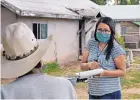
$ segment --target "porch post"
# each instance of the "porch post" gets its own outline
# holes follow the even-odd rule
[[[140,24],[139,26],[139,37],[140,35]]]
[[[116,24],[115,29],[117,35],[118,33],[119,38],[122,34],[121,33],[121,27],[120,22],[116,22]]]

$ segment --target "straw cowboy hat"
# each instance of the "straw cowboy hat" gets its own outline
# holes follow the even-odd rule
[[[20,22],[9,25],[6,29],[6,32],[3,34],[2,38],[2,42],[5,52],[5,56],[2,56],[1,59],[1,78],[13,78],[21,76],[25,74],[31,70],[36,66],[43,56],[47,50],[51,41],[52,41],[52,36],[50,36],[46,39],[42,39],[38,40],[36,39],[33,33],[24,23]]]

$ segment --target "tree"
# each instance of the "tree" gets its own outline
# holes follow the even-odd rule
[[[127,5],[128,3],[128,1],[126,0],[119,0],[119,4],[122,5]]]
[[[121,5],[139,5],[140,4],[140,0],[114,0],[116,4]],[[112,1],[110,0],[90,0],[99,5],[103,5],[107,4],[108,1]]]
[[[140,0],[117,0],[119,5],[139,5],[140,1]]]
[[[130,5],[138,5],[140,0],[129,0],[128,3]]]
[[[106,0],[90,0],[99,5],[105,5],[106,4]]]

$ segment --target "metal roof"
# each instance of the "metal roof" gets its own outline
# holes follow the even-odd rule
[[[3,6],[4,6],[11,10],[17,14],[21,16],[33,16],[46,17],[63,18],[76,19],[80,19],[84,16],[95,16],[100,12],[96,9],[98,9],[98,5],[94,3],[89,0],[2,0],[1,2]],[[79,13],[76,13],[75,10],[78,12],[79,10]],[[70,10],[71,9],[73,10]]]
[[[139,26],[140,26],[140,20],[139,22],[135,21],[136,22],[132,22],[135,24]]]
[[[128,21],[140,21],[140,5],[113,5],[111,6],[100,6],[100,10],[103,14],[112,18],[115,20],[121,21],[119,20]]]
[[[95,17],[100,13],[99,9],[99,5],[98,5],[93,2],[89,0],[62,0],[64,6],[69,9],[77,13],[78,14],[79,14],[85,17],[91,17],[95,16]]]

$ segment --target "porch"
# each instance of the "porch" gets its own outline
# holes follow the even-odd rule
[[[126,34],[121,36],[124,37],[125,45],[126,47],[132,49],[136,49],[140,48],[140,35],[138,34]]]

